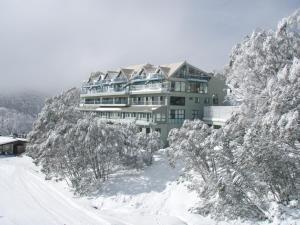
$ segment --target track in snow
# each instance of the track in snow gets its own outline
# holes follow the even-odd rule
[[[119,224],[123,224],[119,221],[117,222],[112,219],[103,219],[100,215],[77,204],[74,199],[68,197],[61,193],[29,167],[28,166],[24,159],[16,157],[0,157],[0,225],[21,225],[25,224],[36,225],[96,225]]]

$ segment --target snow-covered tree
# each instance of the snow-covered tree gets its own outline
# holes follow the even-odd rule
[[[210,213],[220,217],[225,216],[231,218],[241,217],[266,218],[272,220],[271,206],[270,202],[275,202],[279,204],[288,205],[291,200],[298,200],[300,193],[300,151],[299,147],[300,127],[300,35],[300,10],[280,22],[276,31],[257,31],[234,48],[230,57],[230,62],[224,73],[228,84],[232,91],[232,97],[241,104],[240,109],[221,129],[214,131],[197,121],[193,122],[186,122],[181,129],[170,132],[169,138],[170,144],[170,151],[171,156],[183,155],[193,172],[201,175],[201,183],[195,183],[194,188],[198,190],[203,202],[197,211],[203,214]]]
[[[79,90],[74,88],[54,98],[47,100],[45,106],[39,116],[38,120],[35,122],[33,131],[29,135],[28,154],[35,159],[35,162],[41,164],[43,171],[47,174],[48,178],[55,176],[59,178],[65,178],[70,181],[75,190],[80,193],[86,192],[91,187],[108,179],[109,175],[117,169],[136,168],[141,168],[145,165],[151,165],[154,152],[162,147],[159,134],[155,132],[149,134],[141,133],[136,125],[132,123],[117,123],[99,118],[96,113],[81,112],[77,109],[80,97]]]

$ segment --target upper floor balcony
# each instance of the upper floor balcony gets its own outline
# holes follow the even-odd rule
[[[158,93],[167,92],[170,90],[170,86],[168,82],[164,82],[160,83],[148,83],[132,85],[130,87],[130,92],[133,94],[150,93]]]
[[[94,87],[88,88],[84,88],[84,86],[81,90],[81,96],[84,97],[90,97],[103,96],[108,95],[106,96],[115,95],[125,95],[129,93],[129,89],[127,86],[126,88],[114,87],[107,86],[105,87],[98,87],[92,88]]]

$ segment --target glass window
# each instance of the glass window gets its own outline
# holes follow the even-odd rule
[[[161,105],[165,105],[165,100],[164,96],[160,96],[160,103]]]
[[[204,100],[204,104],[207,105],[211,104],[210,103],[210,100],[207,96]]]
[[[101,100],[102,99],[99,98],[95,99],[95,104],[101,104]]]
[[[185,117],[185,110],[181,109],[171,109],[170,112],[170,122],[173,123],[182,123],[184,121]]]
[[[181,92],[185,92],[186,91],[185,88],[185,82],[183,82],[175,81],[177,82],[173,81],[171,83],[171,91]]]
[[[186,91],[185,88],[185,82],[180,82],[181,84],[181,92],[185,92]]]
[[[215,93],[212,97],[213,105],[218,105],[218,101],[219,103],[218,98],[218,97]]]
[[[170,105],[176,105],[185,106],[185,97],[181,97],[171,96],[170,99]]]
[[[200,103],[200,98],[199,97],[195,97],[195,103]]]
[[[180,92],[181,90],[181,82],[175,82],[175,90],[176,92]]]
[[[199,110],[193,110],[192,113],[192,119],[200,119],[201,117],[201,111]]]
[[[85,99],[85,104],[95,104],[95,100],[93,99]]]
[[[188,88],[188,92],[197,93],[207,93],[207,88],[208,90],[207,83],[199,82],[190,82]]]
[[[148,127],[147,126],[146,131],[147,134],[150,133],[150,128]]]
[[[103,98],[102,100],[102,104],[113,104],[113,98]]]

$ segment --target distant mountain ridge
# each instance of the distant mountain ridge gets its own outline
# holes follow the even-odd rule
[[[13,133],[24,134],[28,133],[32,128],[32,126],[38,114],[41,110],[44,105],[44,102],[47,96],[41,93],[36,92],[32,91],[25,91],[23,92],[8,93],[0,94],[0,135],[8,135]]]

